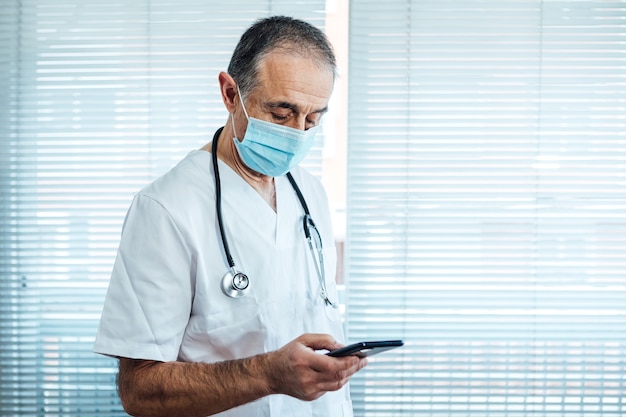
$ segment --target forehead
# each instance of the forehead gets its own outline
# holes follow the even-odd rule
[[[253,93],[259,101],[284,101],[305,108],[314,109],[326,107],[333,88],[334,76],[332,69],[326,66],[322,66],[315,60],[297,55],[291,55],[281,52],[272,52],[259,62],[258,75],[258,84]]]

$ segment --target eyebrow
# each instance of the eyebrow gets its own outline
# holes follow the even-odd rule
[[[286,102],[270,102],[265,104],[265,107],[269,110],[280,108],[288,109],[293,111],[296,113],[301,113],[299,106],[292,103]],[[329,110],[327,106],[323,108],[310,113],[323,114]]]

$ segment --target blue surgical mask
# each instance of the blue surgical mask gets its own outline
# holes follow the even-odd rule
[[[233,139],[239,154],[245,164],[251,169],[265,175],[274,177],[284,175],[304,159],[313,145],[315,135],[319,129],[319,125],[306,130],[301,130],[249,117],[240,94],[239,95],[244,112],[248,120],[248,125],[244,137],[241,143],[235,136]],[[235,134],[234,121],[231,115],[231,120]]]

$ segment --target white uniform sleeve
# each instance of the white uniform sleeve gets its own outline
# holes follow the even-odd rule
[[[178,229],[168,213],[158,202],[147,196],[139,194],[134,200],[127,214],[118,251],[113,270],[94,347],[94,352],[112,356],[163,361],[176,360],[183,335],[189,319],[194,287],[194,258]]]

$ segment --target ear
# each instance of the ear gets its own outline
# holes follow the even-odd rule
[[[229,113],[233,113],[235,109],[237,101],[237,84],[233,78],[229,74],[225,72],[220,72],[218,79],[222,99],[226,108]]]

